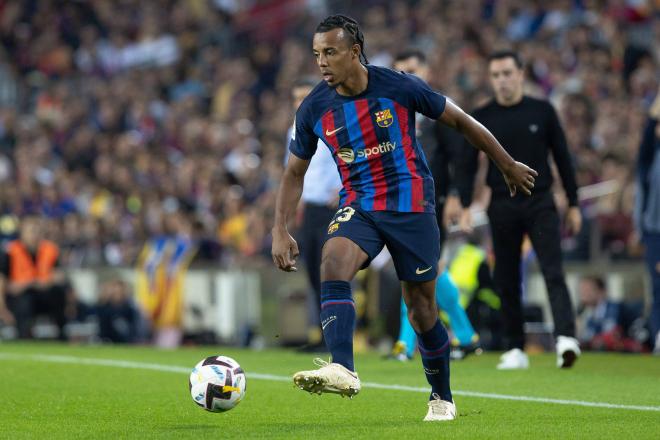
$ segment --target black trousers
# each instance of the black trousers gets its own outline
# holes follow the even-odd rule
[[[529,197],[519,194],[513,198],[505,197],[496,197],[491,201],[488,212],[495,256],[494,283],[501,297],[504,336],[507,349],[524,348],[523,313],[521,298],[521,246],[525,232],[529,235],[545,280],[554,322],[555,335],[575,336],[575,316],[564,276],[560,243],[560,220],[551,192],[546,191]]]
[[[301,255],[305,263],[308,279],[313,291],[313,295],[308,302],[309,320],[310,325],[320,326],[320,312],[321,290],[320,269],[322,249],[327,233],[327,228],[336,211],[324,205],[319,205],[310,203],[306,203],[305,205],[300,237],[301,239]]]
[[[447,237],[447,230],[444,225],[443,218],[444,209],[445,205],[444,201],[437,201],[436,204],[436,218],[440,232],[440,236],[439,245],[441,253],[442,253],[443,247]]]
[[[45,289],[37,288],[30,288],[18,295],[6,294],[5,299],[8,308],[15,318],[19,338],[26,339],[32,337],[31,330],[34,318],[40,315],[47,315],[55,322],[59,329],[60,335],[60,339],[64,339],[64,334],[63,329],[66,322],[65,316],[66,298],[66,286],[62,285],[54,285]]]

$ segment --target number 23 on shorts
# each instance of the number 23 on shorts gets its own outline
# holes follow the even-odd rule
[[[336,213],[333,219],[328,227],[328,234],[331,234],[337,231],[341,223],[349,221],[354,214],[355,213],[355,209],[351,207],[345,207],[339,209]]]

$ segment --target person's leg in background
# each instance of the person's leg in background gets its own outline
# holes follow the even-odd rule
[[[507,351],[502,357],[502,362],[498,365],[498,369],[510,369],[527,368],[529,363],[524,351],[525,341],[523,323],[523,313],[521,297],[521,277],[520,272],[521,248],[524,231],[524,225],[519,215],[520,207],[513,201],[505,199],[492,199],[488,211],[495,261],[494,275],[493,280],[501,299],[502,311],[502,326],[504,330],[505,346]]]
[[[649,325],[651,333],[651,343],[654,344],[654,354],[660,354],[660,233],[653,233],[647,232],[643,234],[643,242],[645,246],[645,257],[651,281],[652,293],[652,306],[649,321]]]
[[[18,334],[18,338],[23,339],[27,339],[31,338],[31,328],[34,315],[33,308],[33,294],[30,290],[26,290],[17,295],[9,294],[5,296],[7,307],[14,317],[16,322],[16,329]]]
[[[400,327],[398,339],[393,349],[392,355],[398,360],[406,360],[411,359],[414,355],[416,343],[416,334],[408,318],[408,309],[404,298],[402,294],[401,298]]]
[[[436,281],[436,287],[435,292],[438,305],[449,317],[449,324],[456,340],[455,345],[467,347],[474,343],[478,337],[465,311],[461,305],[459,299],[459,289],[453,281],[449,272],[445,269],[439,276]]]
[[[562,261],[560,227],[559,216],[554,204],[552,193],[545,194],[531,200],[531,209],[527,210],[526,226],[546,284],[554,322],[554,334],[557,339],[558,366],[569,369],[580,354],[579,345],[575,337],[575,316],[571,300],[565,280]]]
[[[65,312],[67,303],[67,294],[68,286],[65,284],[55,284],[43,289],[37,289],[34,293],[34,311],[35,315],[45,315],[52,319],[58,328],[58,338],[61,340],[66,340],[65,330],[66,318]]]

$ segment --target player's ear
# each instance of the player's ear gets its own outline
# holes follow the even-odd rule
[[[351,58],[358,58],[359,60],[360,54],[360,48],[359,44],[355,43],[357,44],[353,44],[351,48]]]

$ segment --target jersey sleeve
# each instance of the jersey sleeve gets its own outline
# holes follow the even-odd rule
[[[314,154],[316,150],[318,142],[318,137],[313,130],[313,124],[311,120],[311,116],[304,102],[302,103],[296,114],[294,126],[289,143],[289,151],[296,156],[305,160],[310,160]]]
[[[412,105],[415,112],[420,113],[432,119],[438,119],[444,111],[446,104],[446,97],[441,94],[436,92],[429,87],[427,83],[414,75],[405,75],[408,79],[407,83],[409,91],[412,96]]]

